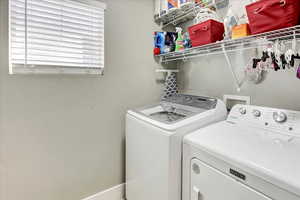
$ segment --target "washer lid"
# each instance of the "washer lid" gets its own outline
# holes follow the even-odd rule
[[[196,147],[226,162],[231,163],[241,169],[259,177],[275,185],[300,196],[300,138],[282,134],[265,129],[248,126],[244,126],[224,121],[208,127],[204,128],[186,136],[184,142]]]
[[[207,110],[199,108],[172,103],[167,103],[163,102],[158,105],[151,106],[149,107],[145,107],[141,109],[138,109],[135,111],[146,116],[154,120],[167,124],[172,124],[188,118],[200,113],[207,111]]]
[[[219,114],[215,112],[215,109],[207,110],[199,108],[188,106],[176,104],[167,104],[171,106],[169,108],[165,105],[159,104],[145,107],[140,109],[130,110],[129,109],[128,114],[138,119],[142,120],[155,126],[164,129],[168,131],[174,131],[180,128],[184,127],[189,126],[194,123],[199,123],[198,127],[204,123],[208,124],[216,119],[220,118]]]
[[[220,118],[223,113],[214,114],[217,109],[225,111],[225,106],[218,100],[214,98],[206,97],[195,96],[191,95],[178,94],[167,98],[163,99],[160,103],[153,105],[145,107],[139,109],[129,110],[127,113],[137,118],[141,119],[158,127],[168,130],[172,130],[172,131],[200,120],[204,120],[202,123],[208,124],[215,120]]]

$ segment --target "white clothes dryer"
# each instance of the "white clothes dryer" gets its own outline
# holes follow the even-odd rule
[[[300,200],[300,112],[294,111],[252,106],[237,105],[233,108],[226,121],[221,122],[211,125],[188,135],[184,139],[183,196],[183,200],[272,200]]]

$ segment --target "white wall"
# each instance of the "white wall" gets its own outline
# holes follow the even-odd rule
[[[161,86],[156,83],[154,70],[156,65],[152,57],[152,33],[155,28],[153,21],[152,1],[146,0],[108,0],[108,9],[106,15],[106,68],[104,77],[54,75],[36,76],[8,75],[8,35],[7,30],[8,0],[0,0],[0,121],[1,125],[0,140],[0,182],[1,200],[78,200],[123,182],[124,178],[124,116],[127,109],[143,105],[158,100],[161,92]]]

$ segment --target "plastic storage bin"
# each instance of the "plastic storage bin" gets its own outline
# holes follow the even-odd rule
[[[248,24],[243,24],[235,26],[232,29],[232,39],[236,39],[248,36],[250,35],[250,31],[249,26]]]
[[[193,47],[199,46],[211,43],[215,43],[214,42],[223,40],[225,31],[223,23],[213,20],[208,20],[202,23],[189,27],[189,31],[191,42]]]
[[[246,7],[249,23],[251,34],[256,34],[279,29],[290,27],[299,24],[300,10],[300,0],[261,0],[251,4]]]

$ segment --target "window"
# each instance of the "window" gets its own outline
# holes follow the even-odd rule
[[[9,0],[10,4],[10,29],[9,27],[10,43],[9,52],[10,58],[10,74],[21,73],[77,73],[102,74],[104,66],[104,18],[105,4],[95,0]]]

